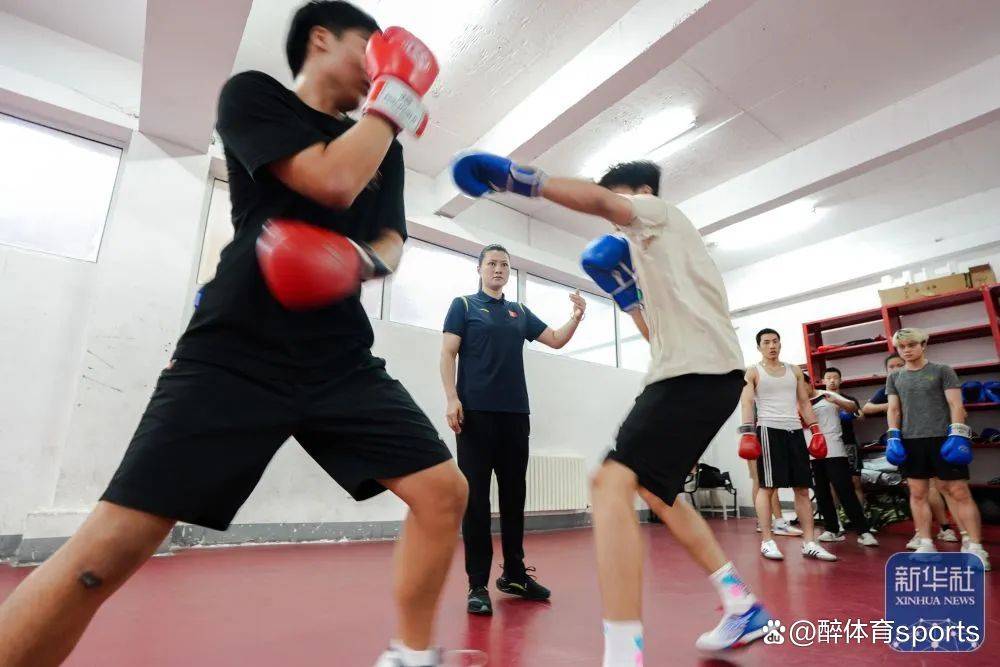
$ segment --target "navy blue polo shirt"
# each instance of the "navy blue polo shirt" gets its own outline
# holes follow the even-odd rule
[[[457,390],[458,396],[465,410],[523,413],[530,413],[523,363],[523,341],[534,341],[548,326],[521,304],[491,297],[481,290],[477,294],[454,298],[444,322],[443,331],[460,336]]]
[[[885,388],[881,386],[877,391],[872,397],[869,402],[875,405],[882,405],[888,403],[888,397]]]

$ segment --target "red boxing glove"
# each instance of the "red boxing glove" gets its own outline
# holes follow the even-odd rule
[[[809,453],[815,458],[820,459],[827,457],[828,449],[826,439],[819,426],[818,423],[813,423],[808,427],[813,435],[808,444]]]
[[[302,310],[323,307],[345,298],[359,291],[366,265],[356,244],[341,234],[302,222],[275,219],[268,221],[257,241],[256,250],[262,274],[271,293],[282,305],[291,310]]]
[[[405,29],[398,27],[391,27],[383,32],[373,33],[366,47],[366,67],[372,86],[363,109],[364,113],[378,115],[394,126],[398,131],[404,129],[418,136],[422,135],[428,120],[428,114],[421,100],[433,83],[440,70],[434,54],[417,38]]]
[[[739,444],[739,456],[747,460],[755,460],[762,455],[762,447],[753,424],[743,424],[737,429],[741,436]]]

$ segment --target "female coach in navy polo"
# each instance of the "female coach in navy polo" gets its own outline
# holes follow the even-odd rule
[[[523,342],[536,340],[557,350],[571,339],[584,315],[586,303],[578,292],[569,295],[573,310],[569,321],[556,331],[548,326],[523,305],[505,300],[503,290],[510,277],[510,255],[501,245],[486,245],[479,257],[480,290],[475,294],[454,298],[445,320],[441,362],[442,381],[448,402],[447,417],[450,428],[457,434],[458,464],[469,483],[469,500],[462,527],[469,584],[468,611],[475,614],[492,614],[492,607],[487,588],[493,553],[489,494],[491,474],[496,471],[499,495],[503,554],[503,574],[495,583],[499,591],[533,600],[547,600],[551,592],[536,581],[524,563],[523,541],[526,476],[529,452],[529,405],[523,365]],[[456,385],[456,355],[458,362]]]

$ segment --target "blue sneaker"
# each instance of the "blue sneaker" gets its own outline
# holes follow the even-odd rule
[[[772,618],[760,603],[755,603],[748,611],[742,614],[725,614],[717,626],[712,630],[701,635],[696,642],[696,648],[706,651],[715,651],[738,648],[749,644],[765,635],[768,631],[768,622]]]

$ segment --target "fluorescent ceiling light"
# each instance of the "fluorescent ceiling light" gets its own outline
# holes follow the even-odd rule
[[[811,200],[797,200],[790,203],[708,235],[704,240],[708,243],[715,243],[722,250],[735,250],[757,248],[806,232],[817,223],[826,213],[828,209],[819,207]]]
[[[644,120],[637,127],[626,131],[610,142],[586,161],[580,173],[589,178],[598,178],[614,163],[639,159],[657,160],[656,156],[669,154],[667,149],[672,149],[674,141],[692,129],[696,123],[695,112],[686,108],[672,108],[658,113]]]

